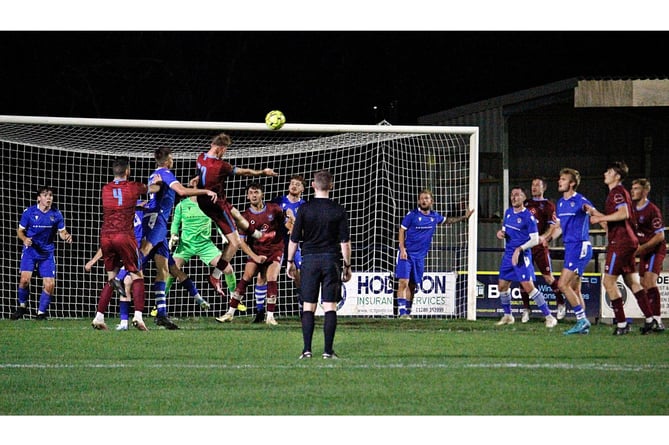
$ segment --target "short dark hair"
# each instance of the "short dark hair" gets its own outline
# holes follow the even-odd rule
[[[628,175],[629,171],[628,167],[624,161],[617,161],[613,162],[608,165],[606,170],[613,169],[620,177],[621,181],[625,179]]]
[[[510,188],[510,192],[517,189],[521,191],[527,197],[528,195],[526,191],[522,186],[518,185],[515,185]]]
[[[123,176],[130,164],[129,156],[122,156],[115,159],[112,165],[113,174],[118,177]]]
[[[305,181],[303,176],[298,174],[296,175],[291,176],[290,180],[296,180],[301,182],[304,188],[305,187],[306,187]]]
[[[247,193],[250,189],[252,189],[258,190],[262,193],[264,193],[264,189],[262,185],[258,182],[256,182],[254,181],[247,185],[246,190]]]
[[[40,186],[37,190],[36,197],[39,197],[42,193],[46,192],[50,192],[53,194],[55,194],[53,188],[49,186]]]
[[[534,176],[531,180],[532,183],[535,180],[539,180],[541,181],[544,188],[547,188],[547,181],[545,177],[541,176]]]

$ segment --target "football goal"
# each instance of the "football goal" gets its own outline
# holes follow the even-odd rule
[[[314,195],[310,185],[315,171],[328,168],[333,174],[335,183],[331,197],[348,209],[351,230],[353,278],[345,287],[341,315],[387,317],[396,314],[394,269],[398,248],[398,229],[404,215],[417,206],[418,194],[423,187],[431,189],[435,198],[434,210],[446,216],[461,216],[467,208],[478,209],[478,127],[286,124],[279,130],[271,130],[263,123],[235,123],[0,116],[0,129],[2,185],[0,189],[2,236],[0,260],[0,317],[7,319],[16,307],[22,245],[15,234],[24,209],[36,203],[37,188],[46,185],[55,188],[54,205],[60,209],[74,241],[72,245],[56,240],[56,287],[50,308],[49,317],[93,317],[101,288],[106,278],[101,260],[89,273],[83,267],[98,249],[101,220],[101,187],[112,179],[111,162],[119,155],[130,156],[133,180],[146,182],[155,165],[152,152],[159,146],[171,147],[175,161],[172,171],[184,185],[195,173],[195,160],[200,153],[208,150],[212,137],[223,131],[234,140],[224,158],[234,166],[258,169],[270,167],[279,173],[279,177],[233,177],[225,184],[229,201],[241,211],[247,207],[245,188],[250,181],[258,181],[265,187],[265,202],[286,193],[292,175],[302,175],[306,182],[304,200]],[[467,221],[438,227],[426,263],[425,278],[414,302],[414,317],[447,317],[476,319],[476,265],[477,213]],[[213,307],[204,313],[183,288],[175,283],[168,296],[168,312],[172,317],[217,316],[228,308],[228,302],[219,297],[207,282],[210,267],[193,258],[184,268]],[[295,289],[282,268],[279,282],[278,317],[298,315]],[[29,306],[34,317],[42,283],[36,271],[31,282]],[[247,257],[239,250],[232,263],[239,280]],[[146,273],[148,311],[154,301],[150,286],[153,265],[149,263]],[[253,288],[251,284],[243,300],[251,316],[254,312]],[[109,316],[118,314],[117,298],[113,298]],[[214,231],[214,242],[222,249],[222,238]]]

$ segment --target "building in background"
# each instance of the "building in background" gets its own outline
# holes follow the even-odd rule
[[[479,127],[479,197],[478,270],[494,270],[499,259],[500,241],[495,238],[501,216],[508,205],[506,199],[511,185],[518,184],[529,187],[532,176],[541,175],[548,179],[547,199],[558,200],[557,180],[560,167],[572,167],[581,171],[582,181],[579,190],[591,199],[596,206],[603,208],[607,188],[603,182],[603,172],[608,162],[622,159],[630,166],[630,176],[624,184],[629,188],[633,178],[645,177],[651,180],[652,188],[650,198],[661,210],[666,221],[669,215],[669,102],[669,78],[572,78],[419,117],[420,125],[463,125]],[[604,234],[593,225],[593,246],[605,246]],[[559,239],[554,246],[561,246]],[[599,265],[595,260],[593,269]]]

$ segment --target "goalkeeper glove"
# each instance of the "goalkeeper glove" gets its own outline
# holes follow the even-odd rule
[[[169,241],[168,244],[169,250],[171,251],[178,242],[179,238],[179,236],[175,234],[171,236]]]

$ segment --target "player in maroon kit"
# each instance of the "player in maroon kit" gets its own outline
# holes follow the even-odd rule
[[[630,329],[624,310],[624,303],[617,285],[617,278],[622,274],[626,285],[632,290],[640,308],[646,318],[644,325],[641,329],[642,335],[648,334],[655,327],[655,323],[646,293],[640,283],[639,276],[636,270],[635,255],[639,242],[634,231],[632,219],[633,206],[629,192],[623,187],[622,182],[628,175],[628,166],[623,162],[614,162],[609,165],[604,173],[604,183],[608,186],[609,191],[605,204],[605,215],[595,209],[591,218],[591,224],[601,224],[607,231],[608,243],[603,284],[611,302],[617,325],[613,335],[626,335]]]
[[[109,297],[113,291],[112,281],[116,276],[123,265],[132,278],[132,295],[134,303],[135,312],[132,323],[139,330],[146,331],[147,329],[142,319],[145,301],[144,277],[139,264],[139,253],[134,228],[134,221],[136,204],[141,195],[158,192],[160,186],[157,184],[149,186],[143,183],[128,180],[130,173],[130,162],[128,157],[119,157],[114,161],[113,166],[114,179],[102,187],[102,199],[103,221],[100,234],[100,241],[105,269],[108,276],[108,281],[104,286],[101,293],[100,299]],[[97,329],[106,329],[106,326],[95,326],[100,321],[94,320],[92,325]],[[130,305],[129,298],[120,303]],[[159,182],[160,178],[155,178],[154,182]]]
[[[532,198],[525,201],[525,206],[532,214],[537,221],[538,231],[540,235],[540,243],[532,248],[532,257],[536,266],[538,271],[543,275],[544,280],[551,288],[555,294],[557,307],[556,316],[558,320],[564,319],[566,312],[565,299],[552,272],[552,263],[548,244],[552,238],[552,234],[555,227],[555,204],[544,197],[547,186],[545,178],[541,177],[533,177],[531,184],[531,190]],[[529,322],[531,314],[529,294],[521,289],[521,296],[523,303],[523,311],[521,322],[524,323]]]
[[[210,282],[219,293],[223,293],[221,279],[223,272],[241,246],[241,241],[237,228],[237,224],[244,233],[249,230],[248,222],[239,216],[239,213],[228,200],[225,191],[225,182],[228,177],[237,176],[275,176],[279,175],[270,168],[256,170],[234,166],[222,159],[228,148],[232,143],[230,136],[221,132],[212,139],[209,150],[200,154],[197,159],[196,163],[198,171],[198,188],[208,189],[217,193],[218,199],[214,204],[210,200],[198,198],[198,204],[201,210],[217,224],[228,241],[219,261],[209,278]],[[264,235],[256,230],[251,236],[257,239]]]
[[[245,294],[247,286],[256,274],[260,274],[265,278],[261,281],[267,282],[267,308],[265,322],[270,325],[277,325],[274,314],[278,293],[278,277],[284,252],[284,237],[281,230],[285,219],[283,211],[279,205],[271,202],[263,203],[263,188],[259,183],[255,182],[248,185],[246,190],[250,206],[241,214],[249,224],[249,231],[257,230],[266,235],[259,239],[251,239],[247,245],[242,235],[241,248],[248,256],[243,275],[231,297],[228,311],[216,320],[222,323],[232,321],[239,302]]]
[[[639,245],[636,254],[639,258],[638,269],[642,285],[646,291],[656,324],[652,329],[655,332],[661,332],[665,330],[661,317],[661,298],[657,284],[657,280],[662,268],[666,253],[666,245],[664,224],[662,214],[659,208],[652,202],[648,198],[651,188],[650,180],[643,178],[633,180],[631,190],[631,198],[635,205],[633,213]]]

